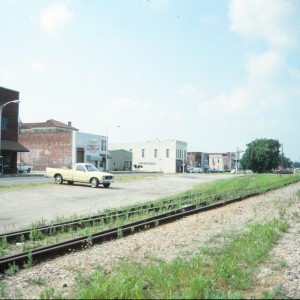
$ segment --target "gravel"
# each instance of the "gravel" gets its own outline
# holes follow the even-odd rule
[[[208,211],[182,219],[174,223],[165,225],[130,236],[91,247],[83,251],[73,253],[44,262],[29,269],[20,270],[15,276],[9,277],[5,276],[1,279],[4,285],[4,298],[13,298],[34,299],[38,298],[41,292],[50,287],[54,287],[56,292],[66,297],[74,297],[75,278],[79,269],[84,274],[89,274],[99,266],[107,273],[118,263],[132,260],[144,262],[154,257],[169,261],[178,256],[190,256],[198,252],[201,247],[222,244],[228,235],[236,233],[252,221],[264,221],[283,216],[289,219],[290,228],[280,239],[271,252],[269,261],[259,267],[256,275],[257,283],[247,296],[262,298],[261,291],[267,291],[271,294],[279,286],[286,297],[296,299],[300,298],[300,240],[299,236],[300,228],[300,199],[299,194],[300,182],[287,187],[222,207],[213,211]]]

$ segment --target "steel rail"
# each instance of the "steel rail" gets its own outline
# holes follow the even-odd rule
[[[196,194],[187,195],[175,198],[168,199],[163,201],[166,206],[154,206],[157,204],[146,204],[136,207],[104,213],[99,215],[72,220],[54,224],[35,227],[28,229],[0,234],[0,240],[4,240],[9,243],[13,243],[13,242],[30,240],[31,235],[39,233],[45,235],[50,235],[58,232],[63,228],[76,229],[80,227],[87,226],[91,226],[97,222],[102,221],[103,223],[107,223],[113,219],[120,218],[124,216],[128,216],[128,217],[146,210],[149,212],[154,211],[158,211],[163,208],[175,208],[178,201],[187,200],[192,199],[198,196],[202,195],[202,193],[194,193]],[[291,182],[287,183],[281,184],[274,186],[262,187],[259,193],[261,193],[286,186],[287,184],[291,184]],[[214,195],[214,201],[221,199],[222,195]],[[175,202],[172,204],[170,203]]]
[[[107,223],[113,219],[124,217],[129,217],[141,212],[145,211],[149,212],[154,211],[158,211],[162,209],[167,209],[174,208],[178,205],[178,201],[190,200],[200,195],[200,193],[194,193],[196,194],[187,195],[175,198],[165,200],[161,203],[165,204],[161,206],[155,206],[155,204],[144,205],[121,210],[118,210],[97,215],[54,224],[35,227],[28,229],[0,234],[0,240],[5,239],[7,243],[12,243],[18,241],[29,240],[31,235],[34,233],[40,233],[44,235],[48,235],[56,232],[64,228],[76,229],[80,227],[93,225],[96,222],[103,221],[103,223]]]
[[[152,217],[139,221],[134,222],[118,227],[95,233],[90,236],[85,236],[67,241],[56,244],[35,249],[31,251],[24,252],[12,256],[6,257],[0,259],[0,272],[4,272],[11,266],[16,266],[21,269],[22,267],[31,260],[34,264],[39,263],[44,260],[68,253],[72,251],[84,249],[90,245],[114,239],[132,234],[142,230],[169,223],[190,215],[199,213],[205,211],[214,209],[254,196],[258,195],[258,193],[252,193],[236,198],[230,199],[223,201],[219,201],[215,203],[203,206],[198,207],[195,204],[186,206],[163,214]]]

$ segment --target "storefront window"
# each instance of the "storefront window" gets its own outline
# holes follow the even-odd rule
[[[3,156],[3,169],[6,170],[12,170],[13,166],[13,160],[12,156]]]

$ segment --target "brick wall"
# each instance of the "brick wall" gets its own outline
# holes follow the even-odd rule
[[[64,132],[52,132],[30,133],[19,133],[19,142],[31,151],[27,153],[19,153],[19,160],[33,166],[33,171],[44,171],[46,167],[61,167],[70,165],[72,162],[72,131],[68,131]]]
[[[6,125],[5,126],[1,126],[2,131],[2,135],[1,139],[4,140],[18,141],[18,123],[19,105],[15,103],[12,103],[7,105],[3,108],[2,115],[2,125]],[[0,104],[1,106],[10,101],[19,99],[19,92],[0,87]],[[2,128],[6,126],[8,127],[6,128]]]

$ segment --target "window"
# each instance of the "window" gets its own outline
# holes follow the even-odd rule
[[[101,151],[106,151],[106,140],[101,140]]]
[[[8,128],[8,118],[4,116],[2,116],[1,123],[1,129],[3,130],[7,130]]]
[[[85,171],[84,167],[81,165],[77,165],[76,167],[76,171]]]
[[[169,158],[169,149],[166,149],[166,158]]]
[[[158,151],[156,150],[158,149],[154,149],[154,157],[157,158]]]
[[[142,156],[144,159],[145,155],[145,149],[142,149]]]

